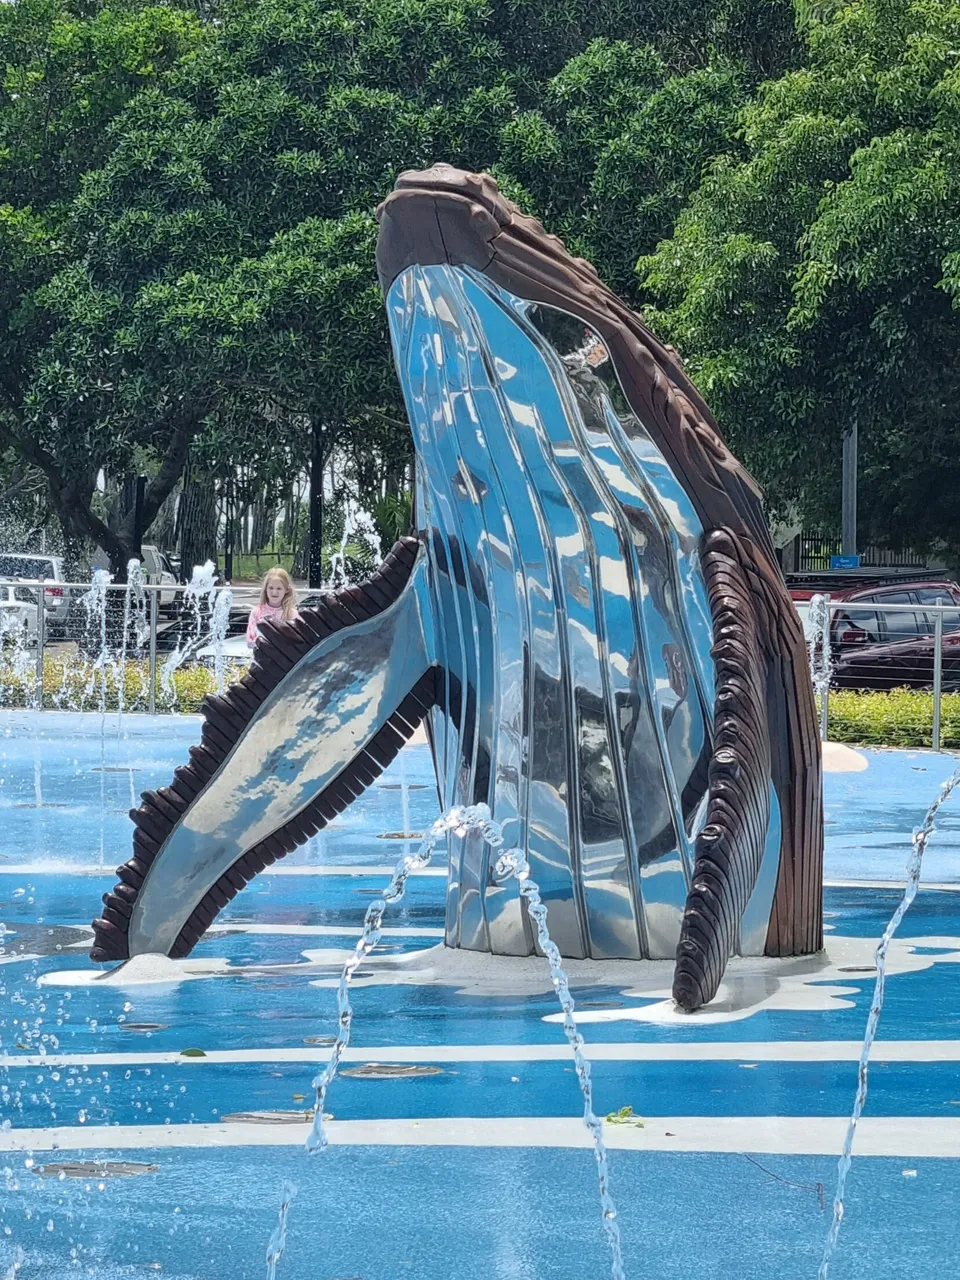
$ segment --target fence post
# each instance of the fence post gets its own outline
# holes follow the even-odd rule
[[[159,588],[155,588],[151,593],[150,608],[150,629],[148,711],[152,716],[156,711],[156,671],[157,649],[157,628]]]
[[[821,741],[826,741],[828,729],[828,711],[831,664],[830,638],[832,617],[830,609],[830,597],[828,593],[825,598],[823,635],[822,636],[821,667],[822,674],[821,685],[821,714],[820,733]]]
[[[941,709],[942,675],[943,597],[937,597],[937,611],[935,623],[934,644],[933,698],[932,749],[939,752],[941,740]]]
[[[44,706],[44,667],[45,645],[45,589],[41,586],[38,591],[39,605],[37,619],[37,646],[36,669],[37,690],[36,699],[37,709],[42,710]]]

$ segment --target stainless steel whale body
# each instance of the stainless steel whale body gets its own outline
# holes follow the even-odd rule
[[[730,954],[795,954],[820,948],[822,851],[819,746],[801,628],[775,563],[758,489],[728,451],[678,361],[583,263],[502,197],[490,178],[440,167],[403,176],[382,208],[378,264],[416,452],[418,537],[402,540],[367,584],[329,595],[296,623],[267,628],[250,672],[221,698],[208,698],[202,742],[168,788],[146,793],[135,817],[134,853],[95,926],[94,959],[121,959],[147,950],[186,955],[219,910],[255,873],[319,829],[364,790],[426,716],[442,807],[486,802],[510,843],[522,846],[548,905],[550,931],[565,956],[676,959],[674,998],[689,1010],[713,998]],[[497,882],[486,845],[469,835],[450,841],[446,920],[447,945],[510,955],[531,954],[534,936],[513,884]]]

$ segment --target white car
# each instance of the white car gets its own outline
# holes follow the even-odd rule
[[[252,651],[248,646],[245,634],[226,637],[220,646],[224,661],[226,665],[249,665],[252,657]],[[209,643],[195,652],[194,658],[196,662],[211,669],[215,668],[218,645]]]
[[[804,601],[794,601],[802,625],[804,638],[809,644],[814,635],[809,621],[810,607],[810,601],[802,600]]]
[[[158,605],[160,612],[174,612],[177,604],[177,580],[167,555],[153,545],[143,545],[141,549],[143,558],[142,562],[145,579],[150,585],[169,587],[170,591],[162,590],[159,593]]]
[[[38,609],[32,589],[19,586],[14,583],[0,582],[0,645],[17,644],[27,648],[35,647],[37,642],[37,631]]]
[[[63,585],[66,579],[62,557],[48,555],[7,552],[0,554],[0,580],[15,580],[42,581],[48,584],[44,589],[45,628],[51,639],[65,636],[70,604],[70,594]]]

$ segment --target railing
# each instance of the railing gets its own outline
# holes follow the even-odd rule
[[[823,534],[816,531],[805,531],[798,535],[797,554],[797,570],[802,571],[830,570],[831,566],[831,557],[842,553],[842,540],[839,536]],[[887,548],[868,545],[860,548],[860,562],[862,567],[921,568],[926,564],[924,558],[912,550],[893,551]]]
[[[945,702],[949,702],[952,716],[960,711],[960,607],[954,602],[886,604],[817,596],[797,606],[805,620],[814,688],[819,706],[822,739],[828,736],[831,698],[846,691],[898,694],[888,700],[889,746],[906,736],[940,750],[943,744],[943,717]]]
[[[107,628],[115,641],[118,624],[121,635],[119,642],[108,644],[113,657],[124,648],[128,658],[146,659],[147,665],[147,709],[150,714],[157,712],[158,638],[165,629],[161,617],[161,608],[172,614],[166,626],[176,627],[191,619],[188,605],[193,604],[194,634],[183,647],[187,652],[200,649],[217,641],[210,628],[217,598],[224,592],[230,592],[232,611],[249,611],[260,599],[260,587],[256,584],[221,584],[200,592],[195,584],[144,583],[136,585],[113,582],[101,584],[102,590],[115,596],[132,601],[143,599],[148,630],[142,649],[122,645],[123,619],[119,600],[109,612],[111,621]],[[29,635],[25,648],[33,650],[35,644],[36,710],[44,707],[43,687],[45,658],[55,644],[80,640],[91,616],[84,615],[81,599],[85,596],[89,600],[94,589],[90,583],[61,582],[21,579],[1,579],[0,589],[12,587],[29,593],[30,599],[18,598],[16,603],[33,605],[37,612],[35,638]],[[66,616],[57,626],[67,628],[62,641],[51,634],[51,619],[64,605],[67,611]],[[306,588],[295,588],[298,602],[318,592]],[[225,639],[236,639],[240,632],[235,631]],[[54,590],[57,594],[53,601],[49,598]],[[44,601],[43,609],[38,606],[41,597]]]
[[[821,734],[825,739],[830,731],[831,703],[835,703],[834,729],[845,726],[847,740],[874,741],[894,745],[930,745],[939,751],[946,736],[949,743],[960,746],[960,607],[955,603],[883,604],[821,596],[798,604],[810,647],[811,669],[819,706]],[[122,603],[118,599],[108,610],[114,630],[105,625],[111,662],[121,653],[146,665],[146,679],[141,674],[137,700],[153,715],[157,709],[157,679],[163,655],[157,645],[167,626],[178,628],[176,649],[186,666],[198,650],[216,643],[210,625],[220,593],[230,591],[233,612],[240,615],[225,641],[237,640],[243,613],[258,602],[260,590],[256,584],[221,585],[199,592],[197,582],[188,586],[148,583],[134,589],[130,584],[99,583],[108,595],[144,599],[146,631],[142,646],[122,645]],[[18,652],[22,661],[35,666],[31,698],[38,710],[44,706],[44,659],[56,643],[49,633],[49,619],[64,603],[77,621],[85,620],[79,598],[91,592],[90,584],[23,580],[4,584],[36,593],[31,601],[35,608],[43,591],[46,607],[37,609],[36,638]],[[867,700],[842,696],[852,690],[897,692],[879,710]],[[887,726],[877,738],[875,722],[863,720],[864,734],[856,738],[856,716],[877,716]],[[305,587],[296,590],[298,602],[317,594]],[[49,594],[52,586],[63,594],[51,604]],[[161,621],[161,607],[172,615],[169,622]]]

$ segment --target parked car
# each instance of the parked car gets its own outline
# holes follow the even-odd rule
[[[162,587],[169,586],[169,591],[163,590],[159,591],[158,608],[161,613],[170,614],[176,611],[178,604],[178,593],[176,589],[178,581],[169,557],[153,545],[143,545],[141,549],[144,575],[148,584]]]
[[[71,601],[69,590],[65,587],[66,579],[63,559],[58,556],[12,552],[0,553],[0,580],[42,581],[51,585],[44,587],[44,618],[46,635],[52,639],[65,638]]]
[[[222,643],[222,652],[225,663],[247,666],[251,660],[252,652],[248,646],[245,634],[228,636]],[[209,643],[197,651],[193,658],[196,662],[211,669],[215,668],[217,653],[217,645]]]
[[[832,612],[830,635],[831,656],[833,663],[832,685],[839,688],[861,688],[884,689],[899,687],[925,688],[933,685],[936,614],[923,608],[940,602],[952,606],[943,613],[943,689],[960,688],[960,586],[950,580],[901,580],[856,584],[830,589],[831,600],[843,605]],[[809,608],[810,589],[790,588],[798,608]],[[884,610],[885,605],[916,606],[912,609]]]
[[[834,664],[831,676],[831,687],[845,689],[870,689],[881,690],[904,687],[929,690],[934,682],[935,639],[932,634],[884,645],[868,644],[857,650],[848,650]],[[944,632],[941,650],[942,672],[942,688],[944,692],[960,692],[960,620],[949,633]]]
[[[38,607],[35,596],[36,590],[8,582],[0,582],[0,645],[18,644],[26,648],[36,647],[38,626]]]
[[[810,622],[810,605],[808,600],[795,600],[794,603],[801,621],[805,641],[809,644],[814,635]]]
[[[933,614],[927,614],[923,609],[884,611],[883,605],[934,605],[940,598],[945,605],[956,604],[960,607],[960,586],[951,580],[900,580],[877,583],[861,582],[830,587],[830,602],[844,606],[832,610],[830,642],[831,654],[836,658],[849,650],[872,644],[887,644],[933,634],[935,623]],[[807,603],[816,592],[809,588],[790,587],[795,604]],[[944,634],[960,629],[960,621],[949,611],[944,618]]]

